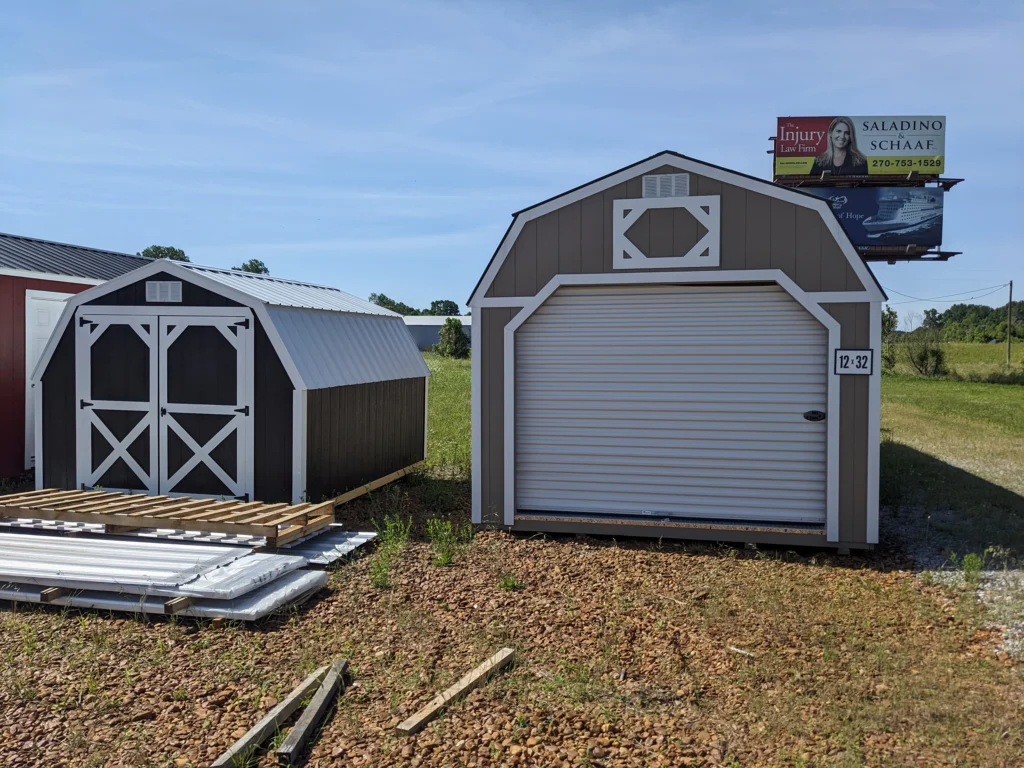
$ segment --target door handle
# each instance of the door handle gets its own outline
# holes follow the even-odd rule
[[[818,410],[810,410],[802,414],[804,419],[811,422],[820,422],[826,420],[826,413]]]
[[[167,415],[167,411],[166,407],[161,407],[160,410],[160,415],[165,416]]]

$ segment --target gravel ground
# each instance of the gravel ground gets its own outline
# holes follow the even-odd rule
[[[956,512],[947,511],[929,511],[916,508],[902,511],[883,510],[882,527],[883,545],[906,555],[920,579],[929,583],[937,583],[955,589],[974,592],[979,603],[986,608],[986,626],[1001,633],[1001,639],[995,644],[995,652],[1008,654],[1016,659],[1024,659],[1024,562],[997,552],[975,553],[982,555],[985,568],[976,574],[966,576],[959,564],[971,546],[950,533],[958,529]]]
[[[393,562],[389,590],[370,587],[372,555],[366,554],[332,572],[329,588],[300,610],[259,624],[219,629],[189,621],[149,620],[45,608],[0,608],[0,764],[7,766],[206,766],[315,667],[336,655],[351,658],[354,680],[307,757],[310,766],[702,766],[1017,765],[1024,750],[1024,666],[992,650],[999,636],[984,627],[973,607],[946,588],[922,583],[896,549],[842,559],[814,552],[745,551],[732,548],[482,533],[446,569],[433,565],[429,544],[414,539]],[[515,646],[517,663],[415,737],[398,737],[393,726],[498,648]],[[423,508],[452,504],[465,509],[463,485],[405,488],[387,503],[402,506],[407,492],[420,530]],[[353,525],[379,510],[376,500],[349,509]]]

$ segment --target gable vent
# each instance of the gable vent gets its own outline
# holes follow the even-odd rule
[[[643,176],[643,198],[649,198],[682,197],[689,196],[689,173],[680,173],[678,174],[652,174]]]
[[[182,283],[179,281],[146,281],[146,302],[160,302],[181,303],[182,299]]]

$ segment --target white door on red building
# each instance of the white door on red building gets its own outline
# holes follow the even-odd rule
[[[26,382],[25,411],[25,453],[24,464],[26,470],[35,466],[35,424],[34,401],[31,379],[32,373],[59,319],[67,300],[72,294],[35,290],[26,290],[25,299],[26,315],[25,378]]]

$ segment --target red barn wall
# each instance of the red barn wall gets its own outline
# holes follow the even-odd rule
[[[25,377],[25,321],[26,317],[25,290],[39,290],[75,294],[93,286],[64,282],[33,279],[0,275],[0,478],[20,475],[24,471]]]

